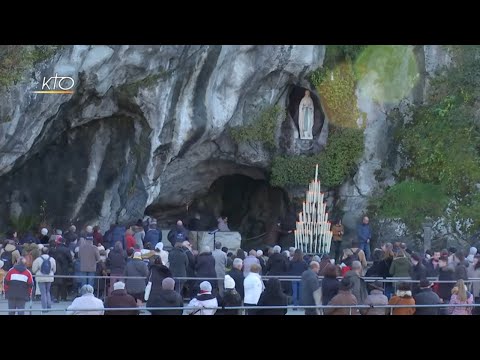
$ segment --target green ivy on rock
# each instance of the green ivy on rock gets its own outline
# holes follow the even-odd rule
[[[328,188],[339,186],[350,176],[354,173],[356,165],[363,152],[364,146],[363,131],[359,129],[349,128],[333,128],[329,135],[328,144],[325,150],[319,154],[311,156],[278,156],[273,159],[271,174],[271,181],[272,186],[288,186],[307,185],[313,178],[315,165],[319,163],[319,174],[322,185]]]
[[[262,144],[268,149],[272,150],[276,148],[276,136],[275,136],[279,122],[279,117],[284,111],[282,107],[278,105],[269,105],[263,109],[255,119],[250,124],[236,127],[230,129],[230,135],[237,144],[249,142],[249,141],[258,142]]]

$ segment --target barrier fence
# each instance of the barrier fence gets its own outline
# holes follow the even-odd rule
[[[23,312],[27,313],[38,312],[42,314],[46,312],[61,312],[63,313],[78,312],[111,311],[151,311],[194,310],[250,310],[273,309],[316,309],[320,310],[329,309],[349,309],[350,315],[352,315],[352,310],[371,309],[390,309],[390,313],[397,308],[437,308],[441,309],[458,307],[467,308],[471,308],[480,307],[480,304],[434,304],[430,305],[324,305],[307,306],[303,305],[295,306],[291,305],[285,306],[242,306],[220,307],[190,307],[186,306],[182,307],[148,307],[114,308],[76,308],[73,310],[67,310],[67,308],[45,309],[32,309],[28,308],[24,309],[10,309],[0,310],[0,312]]]
[[[116,281],[131,279],[143,279],[145,280],[149,277],[140,277],[116,275],[109,276],[85,275],[53,275],[48,277],[56,279],[71,279],[77,282],[77,288],[82,284],[88,283],[94,287],[96,296],[104,299],[107,295],[107,289],[112,288],[108,284],[108,279]],[[396,284],[401,282],[412,283],[419,283],[419,280],[413,280],[410,278],[400,278],[362,277],[363,280],[368,283],[370,282],[379,281],[383,283],[384,292],[388,283],[396,286]],[[183,282],[215,281],[224,280],[224,278],[214,277],[216,278],[198,277],[173,277],[174,280],[179,280]],[[301,281],[301,276],[290,276],[286,275],[274,276],[261,276],[262,280],[269,281],[267,280],[277,278],[282,282],[297,282]],[[433,283],[448,283],[455,284],[458,280],[438,280],[437,278],[429,277],[428,280]],[[464,281],[467,286],[474,282],[480,282],[480,278],[472,278]],[[44,275],[33,275],[34,278],[44,278]],[[318,276],[319,281],[323,279],[323,276]],[[342,277],[338,277],[337,279],[342,279]]]

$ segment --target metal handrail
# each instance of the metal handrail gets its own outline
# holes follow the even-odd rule
[[[208,307],[193,307],[189,306],[177,307],[133,307],[111,308],[80,308],[70,309],[66,308],[48,309],[1,309],[0,312],[66,312],[89,311],[141,311],[145,310],[149,311],[186,310],[196,310],[200,309],[205,310],[245,310],[254,309],[258,310],[265,309],[328,309],[332,308],[335,309],[347,308],[352,309],[381,309],[410,308],[437,308],[460,307],[467,307],[469,308],[480,307],[480,304],[450,304],[442,304],[420,305],[416,304],[408,305],[308,305],[266,306],[248,306]]]

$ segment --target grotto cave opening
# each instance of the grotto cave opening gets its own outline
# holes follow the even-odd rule
[[[295,226],[295,217],[294,212],[290,211],[290,202],[288,194],[283,188],[273,187],[264,179],[255,179],[246,175],[236,173],[229,175],[223,175],[214,180],[206,193],[195,197],[184,212],[183,217],[188,225],[196,215],[200,217],[196,222],[197,231],[210,231],[217,228],[217,220],[219,216],[227,216],[230,230],[239,232],[242,236],[242,247],[250,248],[264,243],[267,235],[280,218],[284,224],[293,222]],[[165,211],[159,210],[150,212],[154,216]],[[176,218],[172,217],[168,223],[172,226]]]

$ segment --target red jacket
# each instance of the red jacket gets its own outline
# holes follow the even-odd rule
[[[29,299],[32,293],[33,283],[33,278],[31,272],[23,265],[16,265],[8,271],[5,277],[4,282],[4,286],[5,294],[7,299],[15,299],[19,298],[27,300]]]
[[[132,248],[134,248],[136,244],[136,242],[135,238],[131,235],[126,235],[126,247],[127,249]]]

